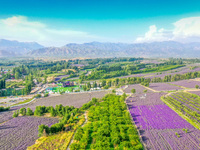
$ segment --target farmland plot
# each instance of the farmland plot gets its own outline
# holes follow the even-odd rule
[[[150,83],[149,88],[150,88],[157,91],[167,91],[178,90],[183,89],[177,86],[175,86],[165,83]]]
[[[134,88],[136,91],[136,93],[143,93],[143,92],[146,88],[142,86],[139,84],[134,84],[132,85],[128,85],[128,87],[123,91],[126,93],[131,93],[131,90]],[[149,89],[148,92],[151,92]]]
[[[163,98],[163,101],[170,107],[179,113],[189,121],[198,128],[200,129],[200,97],[194,94],[187,93],[183,92],[179,92]]]
[[[93,97],[98,98],[102,98],[106,93],[107,95],[108,91],[100,91],[96,92],[97,91],[93,92],[84,93],[70,94],[64,94],[64,95],[48,97],[36,100],[35,102],[31,103],[26,106],[27,107],[32,108],[30,109],[34,110],[36,106],[40,105],[41,106],[51,106],[55,107],[57,105],[62,104],[64,106],[69,106],[80,107],[84,104],[90,101]]]
[[[8,120],[12,119],[13,112],[11,111],[16,110],[21,108],[19,107],[13,107],[12,109],[11,107],[9,111],[0,112],[0,124]]]
[[[187,91],[190,93],[195,94],[199,96],[200,96],[200,90],[194,90],[192,91]]]
[[[132,117],[134,122],[138,129],[142,138],[142,140],[146,148],[156,150],[161,149],[165,150],[166,149],[178,149],[182,150],[189,149],[194,149],[192,150],[200,149],[200,131],[193,126],[181,117],[175,112],[161,101],[160,98],[163,95],[156,95],[161,93],[146,93],[152,95],[142,99],[138,96],[127,99],[127,103]],[[132,99],[132,102],[129,101]]]
[[[28,146],[33,145],[35,141],[38,137],[38,127],[40,124],[44,124],[50,126],[58,122],[58,119],[56,118],[35,117],[22,116],[24,117],[20,117],[14,118],[4,123],[0,124],[0,149],[11,150],[15,150],[13,149],[20,150],[25,150]]]
[[[166,94],[167,93],[155,93],[151,92],[153,93],[148,93],[136,94],[136,96],[129,97],[126,102],[127,102],[128,105],[130,105],[130,107],[133,106],[148,105],[156,105],[163,104],[165,103],[161,101],[160,98],[162,96]]]
[[[188,88],[195,88],[196,85],[199,85],[200,87],[200,81],[188,80],[181,80],[183,81],[179,81],[171,82],[172,84],[182,86]]]

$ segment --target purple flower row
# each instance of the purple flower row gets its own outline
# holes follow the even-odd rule
[[[142,105],[144,106],[133,106],[130,110],[130,112],[136,125],[140,127],[142,129],[174,129],[179,128],[177,129],[186,128],[188,129],[195,128],[186,121],[180,117],[180,116],[167,106],[165,105],[158,105],[148,106]]]

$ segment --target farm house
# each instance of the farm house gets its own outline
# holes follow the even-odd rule
[[[69,87],[74,86],[74,82],[68,81],[64,82],[63,83],[63,87]]]

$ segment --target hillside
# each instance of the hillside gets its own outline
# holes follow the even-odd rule
[[[23,55],[31,51],[31,50],[35,50],[41,48],[43,48],[43,46],[35,42],[23,42],[13,41],[2,39],[0,41],[0,57],[11,57],[16,56]]]
[[[127,56],[134,57],[198,57],[196,56],[200,54],[200,43],[194,43],[184,44],[176,42],[160,42],[148,43],[134,44],[112,43],[108,43],[90,42],[92,43],[76,44],[68,44],[62,47],[49,47],[43,48],[29,52],[28,55],[32,56],[53,57],[107,57],[123,57]]]

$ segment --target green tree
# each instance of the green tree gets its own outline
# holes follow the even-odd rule
[[[106,86],[106,80],[103,80],[101,84],[102,87]]]
[[[93,88],[97,88],[97,85],[96,80],[93,84]]]
[[[24,107],[20,109],[19,113],[23,116],[27,115],[26,114],[26,107],[25,109]]]
[[[33,115],[34,114],[32,110],[29,108],[27,108],[26,115],[29,116]]]
[[[38,136],[41,137],[44,133],[49,134],[49,127],[43,124],[41,124],[40,126],[39,124],[38,131]]]
[[[13,113],[13,118],[18,117],[19,113],[20,112],[16,111]]]
[[[15,79],[19,79],[20,77],[20,76],[19,72],[15,72]]]
[[[131,91],[133,94],[136,93],[136,89],[133,88]]]

